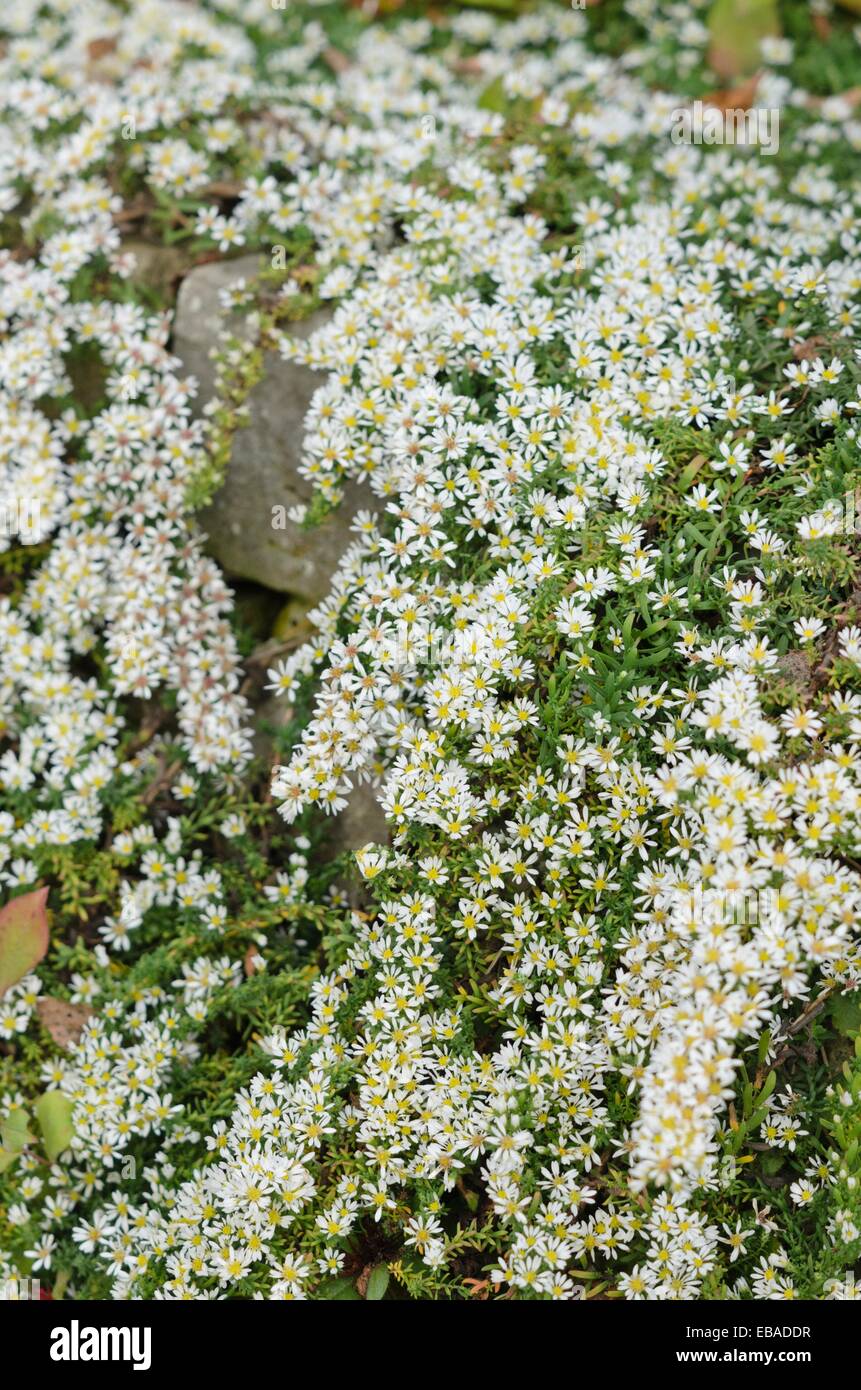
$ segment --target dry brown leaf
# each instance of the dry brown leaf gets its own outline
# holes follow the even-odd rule
[[[350,60],[346,55],[336,48],[329,46],[324,51],[322,56],[324,60],[333,72],[340,74],[349,70],[352,65]]]
[[[206,185],[198,191],[197,196],[204,196],[225,199],[234,199],[240,197],[244,186],[241,182],[233,181],[215,181]]]
[[[761,62],[761,42],[767,37],[778,36],[781,31],[778,0],[711,0],[706,20],[709,33],[708,63],[719,78],[726,80],[738,79],[755,71]]]
[[[473,56],[463,59],[458,59],[452,65],[455,72],[469,76],[479,76],[483,75],[485,68],[479,56]]]
[[[748,110],[753,103],[762,74],[758,72],[745,81],[733,87],[716,91],[704,98],[704,104],[725,111],[731,109],[735,110],[739,109]]]
[[[849,107],[853,108],[861,102],[861,86],[855,86],[827,98],[829,102],[839,99],[846,103]],[[815,96],[809,96],[807,100],[807,108],[820,109],[826,98]]]
[[[808,360],[816,357],[820,355],[820,349],[827,344],[827,339],[821,335],[816,335],[794,345],[792,349],[793,356],[798,360]]]
[[[463,1280],[464,1285],[470,1288],[470,1297],[486,1300],[488,1296],[489,1286],[489,1281],[469,1278]]]
[[[57,1045],[64,1049],[78,1040],[88,1019],[92,1016],[93,1011],[84,1005],[74,1004],[49,996],[40,996],[36,1002],[36,1012],[41,1022]]]
[[[381,15],[394,13],[403,7],[404,0],[348,0],[351,8],[360,10],[367,20],[372,20]]]
[[[87,46],[87,54],[90,61],[95,62],[108,55],[116,52],[118,44],[116,36],[91,40]]]

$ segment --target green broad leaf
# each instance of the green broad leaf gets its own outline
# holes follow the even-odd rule
[[[379,1301],[383,1298],[389,1283],[390,1274],[386,1264],[377,1264],[372,1270],[368,1280],[366,1295],[366,1301]]]
[[[500,74],[489,84],[480,95],[476,104],[481,109],[502,113],[508,108],[508,100],[505,94],[503,83],[503,78]]]
[[[21,1109],[11,1112],[0,1124],[0,1174],[10,1167],[29,1143],[33,1142],[35,1137],[29,1130],[29,1116]]]
[[[861,991],[854,991],[849,993],[838,995],[832,1000],[829,1012],[835,1027],[843,1036],[849,1037],[861,1032]]]
[[[74,1128],[72,1120],[74,1102],[60,1091],[51,1090],[44,1093],[36,1104],[36,1115],[42,1134],[46,1153],[52,1162],[68,1148],[74,1135]]]
[[[327,1301],[361,1301],[353,1279],[342,1277],[329,1280],[320,1286],[317,1292],[320,1298]]]
[[[35,1138],[29,1131],[29,1119],[25,1111],[18,1109],[13,1111],[5,1118],[0,1126],[0,1135],[5,1146],[9,1148],[15,1148],[19,1151]]]
[[[710,38],[709,63],[713,71],[724,80],[753,74],[761,65],[760,45],[763,38],[779,36],[781,32],[778,9],[778,0],[715,0],[708,15],[708,26]]]
[[[0,995],[34,969],[47,953],[49,942],[48,922],[46,908],[48,889],[42,888],[20,896],[7,903],[0,911]]]

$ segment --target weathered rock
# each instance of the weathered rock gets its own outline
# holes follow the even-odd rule
[[[359,485],[347,485],[339,512],[308,532],[288,520],[284,529],[272,528],[273,509],[309,502],[313,489],[297,472],[304,433],[304,418],[313,394],[326,378],[298,364],[285,362],[271,353],[263,381],[249,395],[250,424],[236,434],[226,477],[212,503],[200,513],[200,520],[209,537],[208,550],[233,575],[297,597],[279,611],[273,635],[283,640],[311,635],[305,616],[308,607],[326,595],[334,569],[352,538],[349,523],[357,508],[368,505],[369,497]],[[209,263],[192,269],[180,285],[173,334],[173,350],[200,385],[195,407],[199,415],[215,393],[216,366],[208,355],[228,321],[218,293],[243,277],[249,281],[260,268],[256,255],[233,260]],[[326,822],[325,858],[372,843],[388,843],[390,830],[372,788],[356,786],[344,811]],[[273,695],[258,704],[255,721],[255,754],[268,762],[274,751],[270,728],[283,728],[292,714],[288,702]],[[307,336],[326,320],[328,310],[292,325],[293,336]],[[241,338],[240,315],[230,316]]]
[[[346,850],[356,851],[369,843],[384,845],[390,842],[390,831],[383,811],[377,799],[377,791],[366,784],[355,786],[350,794],[347,806],[327,823],[326,855],[333,858]]]
[[[166,246],[135,237],[123,238],[120,251],[131,254],[135,257],[134,283],[155,291],[163,303],[169,303],[177,282],[188,268],[190,254],[179,246]]]
[[[327,594],[332,573],[352,538],[348,527],[353,514],[363,503],[362,488],[348,484],[340,509],[319,526],[305,531],[288,519],[281,530],[272,526],[274,515],[283,523],[284,513],[273,511],[309,502],[313,486],[298,475],[306,414],[313,392],[324,383],[324,375],[270,353],[263,379],[248,397],[250,424],[237,432],[225,479],[211,504],[200,513],[200,524],[209,536],[208,549],[228,573],[316,602]],[[173,331],[173,350],[200,385],[195,407],[199,414],[214,394],[215,364],[208,356],[228,318],[219,301],[219,292],[243,277],[249,280],[259,271],[259,257],[250,256],[198,266],[181,282]],[[307,336],[327,319],[327,309],[293,325],[294,336]]]
[[[320,852],[325,860],[331,860],[345,851],[355,851],[370,843],[385,845],[390,843],[390,830],[375,789],[365,784],[356,784],[349,796],[348,803],[336,816],[322,817],[323,841]],[[273,730],[283,730],[290,722],[293,712],[287,699],[271,694],[257,706],[254,723],[253,743],[255,755],[268,764],[272,763],[274,756]]]
[[[310,639],[316,630],[307,616],[311,605],[299,598],[293,597],[280,607],[271,629],[271,638],[284,642],[300,643]]]

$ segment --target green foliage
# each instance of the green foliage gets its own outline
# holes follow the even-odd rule
[[[104,796],[109,822],[100,842],[35,846],[31,856],[50,889],[57,930],[39,974],[44,989],[70,1000],[78,974],[97,982],[101,1006],[170,998],[184,967],[225,947],[243,958],[242,977],[207,1000],[204,1028],[170,1076],[186,1125],[170,1152],[179,1183],[201,1160],[197,1134],[209,1135],[261,1068],[260,1037],[307,1022],[310,988],[342,966],[356,940],[357,919],[370,905],[417,892],[419,856],[439,854],[455,884],[475,870],[478,848],[468,840],[455,850],[429,827],[411,827],[405,842],[407,864],[385,872],[369,890],[350,863],[328,859],[323,818],[309,815],[296,828],[311,839],[308,889],[303,900],[278,903],[264,892],[296,844],[260,799],[270,768],[260,759],[233,785],[203,775],[191,801],[178,800],[165,773],[177,760],[174,707],[165,699],[145,737],[141,711],[124,702],[133,732],[119,744],[126,771]],[[728,1125],[719,1138],[731,1175],[718,1190],[699,1194],[699,1209],[723,1229],[754,1201],[771,1210],[802,1278],[799,1293],[814,1296],[858,1254],[857,1245],[834,1251],[826,1233],[836,1210],[857,1211],[861,1140],[861,1018],[856,992],[835,995],[798,1038],[775,1044],[767,1033],[734,1079]],[[794,618],[804,614],[858,621],[858,555],[850,537],[813,541],[792,556],[753,559],[738,543],[744,512],[759,506],[779,532],[793,529],[802,515],[843,491],[855,468],[857,440],[826,434],[808,417],[796,436],[813,485],[799,497],[794,475],[720,477],[718,510],[698,516],[685,501],[707,472],[718,443],[710,431],[669,418],[650,422],[650,441],[668,463],[642,518],[661,553],[659,580],[685,575],[691,620],[717,627],[722,613],[713,577],[730,564],[747,580],[761,567],[772,582],[772,616],[786,657]],[[495,779],[502,794],[516,795],[530,765],[546,770],[562,738],[584,733],[584,710],[601,712],[624,742],[634,737],[638,711],[629,694],[642,683],[687,680],[687,662],[678,645],[687,618],[666,615],[647,599],[606,601],[601,614],[620,634],[615,650],[586,647],[581,665],[565,650],[552,616],[570,580],[571,565],[542,586],[521,637],[520,656],[535,663],[539,724]],[[446,1195],[444,1263],[432,1270],[383,1222],[352,1237],[346,1274],[320,1283],[315,1296],[331,1301],[470,1298],[487,1294],[487,1277],[506,1240],[478,1186],[464,1180]],[[264,269],[249,290],[260,317],[250,349],[239,330],[220,355],[217,410],[210,419],[206,465],[188,481],[187,503],[197,509],[213,498],[277,334],[319,306],[313,239],[305,227],[287,236],[269,228],[260,240],[285,244],[284,266]],[[155,904],[128,955],[99,956],[99,931],[116,907],[120,881],[138,873],[137,860],[117,854],[114,841],[146,820],[150,808],[161,833],[171,819],[180,822],[184,843],[220,865],[230,912],[216,944],[191,911]],[[0,1123],[0,1175],[8,1171],[0,1217],[0,1237],[22,1261],[32,1234],[5,1219],[22,1168],[40,1148],[53,1163],[74,1140],[73,1103],[43,1078],[63,1053],[46,1030],[33,1028],[1,1059],[3,1091],[23,1099]],[[513,145],[533,141],[547,161],[528,208],[546,219],[553,247],[580,243],[575,209],[603,188],[597,173],[571,152],[569,134],[542,124],[529,101],[509,99],[499,76],[484,88],[477,105],[506,119],[498,144],[500,168]],[[496,1047],[507,1016],[493,993],[500,982],[501,933],[496,927],[484,942],[450,942],[436,982],[446,1000],[462,1009],[452,1051]],[[816,90],[837,91],[858,79],[859,63],[839,22],[821,46],[811,33],[808,6],[782,5],[783,30],[800,40],[790,73]],[[784,359],[781,301],[775,296],[755,300],[729,371],[740,370],[742,353],[758,386],[766,386]],[[776,29],[776,7],[761,1],[742,15],[739,0],[718,0],[710,17],[714,40],[732,47],[741,72],[752,67],[755,39]],[[0,913],[0,992],[20,980],[47,952],[47,929],[18,923],[23,896]],[[811,1098],[794,1163],[760,1138],[776,1096],[786,1087]],[[151,233],[193,255],[205,248],[191,226],[205,199],[162,196],[151,211]],[[619,903],[600,914],[604,970],[594,989],[612,979],[618,941],[630,922],[633,870],[617,853],[608,867],[619,874]],[[587,17],[595,48],[618,52],[643,34],[625,6],[610,0]],[[64,1234],[56,1266],[81,1297],[107,1297],[111,1279]],[[103,401],[104,373],[94,351],[69,360],[75,402],[93,409]],[[792,1205],[786,1190],[797,1168],[821,1159],[834,1179],[813,1207]],[[13,602],[48,547],[0,553],[0,577]],[[611,560],[606,514],[597,508],[584,527],[577,564],[599,566]],[[636,1110],[620,1069],[608,1076],[606,1137],[630,1126]],[[359,1150],[344,1144],[326,1163],[329,1195],[342,1178],[365,1182],[372,1170]],[[607,1139],[594,1172],[595,1191],[611,1203],[625,1181]],[[159,1142],[147,1135],[131,1146],[136,1171],[123,1185],[131,1206],[144,1197],[143,1174]],[[552,944],[561,948],[566,914],[595,906],[586,891],[547,908]],[[296,699],[294,720],[276,735],[277,754],[286,761],[309,717],[308,691]],[[360,14],[327,14],[331,39],[349,47],[364,27]],[[766,687],[766,710],[776,716],[794,701],[794,684],[779,672]],[[614,1270],[577,1269],[591,1295],[616,1295]],[[577,368],[547,350],[545,379],[576,388]],[[783,182],[791,180],[806,155],[788,138],[777,162]],[[672,36],[663,36],[649,72],[656,80],[677,55]],[[846,394],[859,378],[848,338],[828,345],[846,360]],[[709,1277],[705,1296],[728,1297],[725,1261]],[[526,1200],[536,1197],[544,1155],[535,1154],[524,1184]],[[319,493],[309,510],[308,525],[324,519],[336,498]],[[129,193],[136,187],[131,148],[115,179]],[[681,87],[707,91],[712,77],[697,68],[682,77]],[[374,993],[371,981],[353,991],[352,1024]],[[442,916],[457,912],[457,893],[451,885],[436,894]],[[298,1220],[294,1233],[321,1251],[324,1242],[308,1221]],[[765,1228],[754,1232],[746,1258],[749,1266],[767,1249]],[[280,47],[271,34],[255,33],[256,61]],[[48,217],[29,224],[31,245],[57,229]],[[148,288],[134,282],[124,290],[130,303],[152,303]],[[26,794],[15,791],[9,805],[21,821],[31,810]],[[690,245],[705,247],[715,229],[695,222]],[[230,840],[220,830],[227,815],[242,817],[244,829]],[[243,656],[262,636],[245,614]],[[94,294],[94,282],[83,276],[72,285],[76,300]],[[831,690],[844,672],[836,664],[816,674]],[[635,143],[625,156],[639,177],[646,157]],[[511,0],[486,0],[486,8],[508,13],[525,8]],[[848,183],[853,176],[851,150],[834,156]],[[252,160],[240,147],[231,172],[241,179]],[[857,848],[837,837],[835,851],[853,863]],[[177,1009],[176,1038],[185,1043],[192,1032]],[[757,429],[762,446],[779,432],[766,421]],[[479,552],[468,580],[480,582],[486,561]],[[561,458],[545,480],[550,488],[565,474]],[[811,338],[821,329],[815,304],[809,310]],[[644,1221],[655,1205],[654,1192],[642,1195]],[[428,1211],[444,1208],[427,1182]],[[250,1274],[241,1296],[264,1291]],[[343,1059],[345,1090],[354,1074],[352,1059]],[[835,713],[828,728],[836,738],[843,726]],[[576,269],[571,280],[585,284],[589,271]],[[674,844],[666,824],[660,847]]]
[[[75,1103],[68,1097],[56,1090],[48,1090],[40,1097],[35,1106],[35,1114],[41,1131],[44,1147],[49,1160],[53,1162],[68,1148],[74,1136],[73,1112]]]

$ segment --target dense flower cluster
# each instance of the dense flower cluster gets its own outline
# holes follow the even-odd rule
[[[47,1167],[24,1153],[8,1224],[31,1243],[0,1259],[0,1273],[50,1268],[61,1236],[104,1271],[113,1297],[308,1297],[347,1271],[361,1231],[377,1226],[406,1289],[460,1295],[455,1259],[482,1250],[491,1290],[570,1299],[585,1261],[629,1298],[795,1297],[800,1281],[767,1208],[747,1206],[733,1226],[712,1216],[708,1199],[738,1179],[745,1140],[799,1159],[788,1198],[819,1213],[836,1255],[812,1296],[858,1297],[830,1273],[858,1253],[857,1195],[840,1144],[809,1146],[804,1097],[776,1078],[803,1010],[855,986],[859,976],[861,629],[829,601],[828,544],[845,560],[842,498],[857,455],[858,197],[840,186],[839,152],[861,148],[861,123],[839,98],[818,105],[779,71],[788,49],[772,45],[756,101],[783,111],[794,150],[788,169],[749,150],[670,143],[675,97],[589,47],[585,15],[548,8],[505,25],[476,12],[454,17],[445,48],[425,19],[363,30],[350,63],[304,76],[330,50],[321,12],[254,77],[250,23],[273,35],[279,18],[263,1],[204,9],[70,4],[51,28],[36,25],[37,0],[17,0],[8,19],[2,206],[19,216],[33,255],[0,252],[0,505],[38,512],[39,526],[7,539],[46,550],[0,609],[2,784],[13,811],[0,822],[0,875],[10,891],[39,881],[46,852],[100,841],[115,789],[169,776],[177,803],[193,803],[200,786],[234,787],[252,752],[228,587],[203,551],[187,498],[212,444],[212,426],[190,417],[194,387],[169,349],[170,322],[124,295],[135,270],[120,242],[124,178],[220,253],[309,235],[328,321],[304,340],[281,332],[280,352],[325,374],[309,411],[302,472],[335,504],[347,478],[364,481],[367,498],[328,598],[309,615],[316,635],[269,670],[269,688],[310,711],[270,788],[285,823],[303,831],[310,811],[336,815],[362,781],[376,787],[391,837],[355,855],[367,897],[349,913],[331,893],[343,933],[321,971],[307,973],[307,1021],[267,1013],[258,1062],[205,1135],[173,1099],[176,1073],[202,1058],[211,1006],[266,973],[266,932],[235,940],[223,872],[195,846],[195,817],[139,820],[110,838],[117,907],[100,921],[88,972],[69,975],[70,1000],[95,1008],[79,1037],[39,1078],[75,1102],[70,1154]],[[300,833],[260,894],[272,915],[309,907],[309,841]],[[149,755],[126,741],[129,700],[174,702],[176,737]],[[164,984],[138,974],[136,938],[175,912],[184,926]],[[674,32],[674,6],[636,3],[630,13],[676,35],[682,77],[700,62],[706,34],[696,15]],[[0,1036],[13,1042],[32,1026],[41,980],[29,975],[0,1002]],[[71,360],[95,372],[97,405],[87,409]],[[227,843],[244,839],[247,821],[233,812],[218,827]],[[230,207],[217,200],[225,163],[240,180]],[[851,1111],[858,1097],[851,1079],[827,1103]],[[240,283],[230,302],[245,309],[258,288]],[[2,1101],[6,1119],[27,1102],[17,1091]]]

